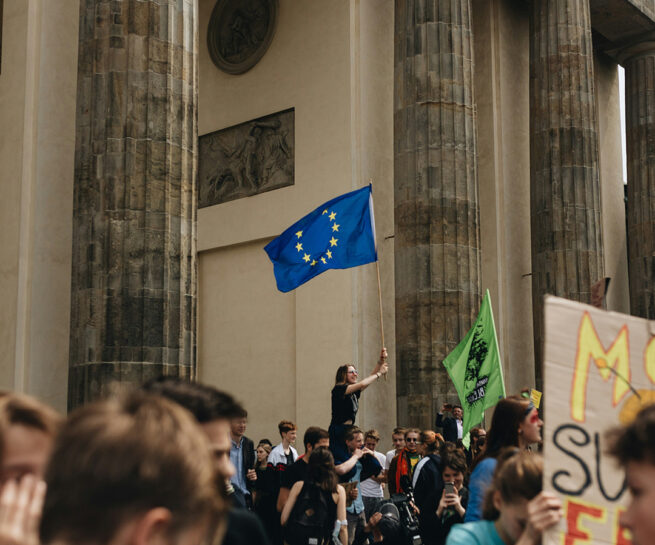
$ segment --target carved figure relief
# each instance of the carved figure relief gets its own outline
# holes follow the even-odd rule
[[[271,43],[274,33],[277,19],[278,5],[277,0],[218,0],[211,14],[207,36],[209,53],[215,65],[220,69],[231,74],[242,74],[254,66],[262,57]]]
[[[199,208],[209,206],[291,185],[294,183],[294,110],[290,109],[201,136],[199,140],[198,204]]]

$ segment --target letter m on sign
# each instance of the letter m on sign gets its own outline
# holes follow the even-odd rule
[[[593,361],[602,379],[607,382],[614,375],[612,402],[615,408],[630,389],[629,383],[631,378],[630,369],[628,334],[628,327],[624,325],[608,349],[604,348],[595,329],[589,314],[585,311],[578,332],[578,345],[570,400],[571,414],[574,421],[585,422],[586,398],[591,362]]]

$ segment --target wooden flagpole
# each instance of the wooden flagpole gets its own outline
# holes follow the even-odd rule
[[[379,258],[379,254],[376,259],[377,287],[378,291],[379,313],[380,330],[381,338],[381,342],[382,348],[386,347],[384,332],[383,319],[383,309],[382,304],[381,283],[380,275]],[[371,177],[368,182],[372,185],[373,181]],[[385,373],[384,378],[387,382],[387,376]],[[377,237],[377,229],[376,231],[376,239]],[[376,248],[377,246],[377,239],[376,241]]]

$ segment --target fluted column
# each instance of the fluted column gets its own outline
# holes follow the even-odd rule
[[[70,408],[106,393],[112,383],[135,383],[160,374],[193,377],[195,370],[196,254],[197,70],[197,9],[195,0],[81,0],[77,99],[69,395]]]
[[[432,427],[437,403],[457,399],[454,389],[442,365],[443,360],[470,328],[480,303],[479,213],[476,168],[476,119],[473,91],[473,53],[470,0],[395,0],[394,194],[395,200],[395,278],[398,420],[400,424]]]
[[[593,54],[588,0],[533,0],[531,11],[530,80],[532,279],[537,384],[540,384],[543,335],[543,295],[551,294],[589,303],[593,283],[604,277],[596,112],[594,91]]]
[[[623,52],[623,63],[625,71],[626,120],[628,192],[627,223],[628,227],[628,252],[631,313],[644,318],[655,319],[655,42],[650,41],[630,48]]]

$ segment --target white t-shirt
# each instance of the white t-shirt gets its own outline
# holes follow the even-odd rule
[[[360,483],[360,492],[363,497],[368,497],[383,498],[383,489],[382,485],[371,478],[368,478]],[[373,453],[383,468],[385,463],[385,455],[376,451],[373,452]]]
[[[397,454],[395,449],[392,449],[386,453],[385,463],[383,467],[387,471],[389,470],[390,464],[392,460]]]

